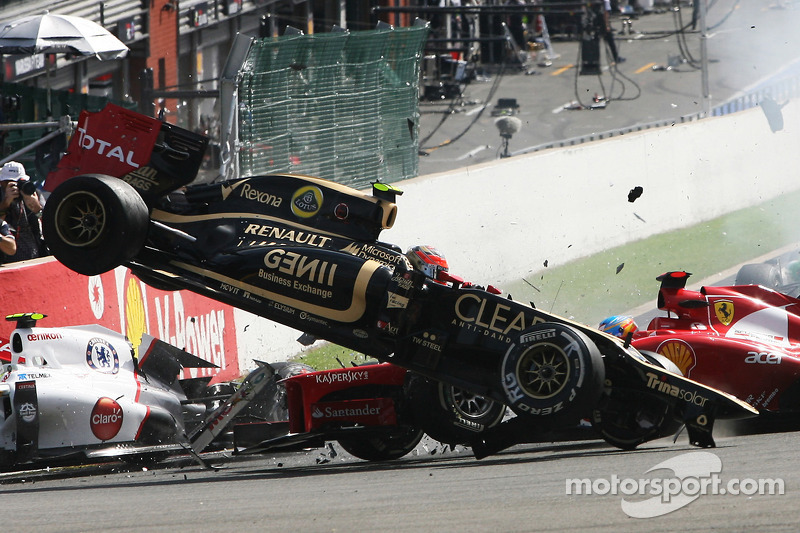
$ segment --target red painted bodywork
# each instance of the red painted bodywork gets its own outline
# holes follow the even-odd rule
[[[658,278],[663,282],[658,297],[658,308],[668,311],[668,316],[653,318],[647,329],[636,332],[632,343],[637,349],[657,352],[672,360],[687,377],[735,395],[761,411],[780,412],[799,409],[796,390],[800,376],[800,300],[758,285],[703,287],[697,292],[680,286],[689,274],[672,272]]]
[[[403,386],[407,371],[400,367],[385,363],[314,372],[293,376],[283,381],[287,392],[290,427],[290,433],[301,433],[324,428],[332,424],[340,425],[345,422],[362,426],[388,426],[397,424],[397,415],[394,397],[384,394],[393,390],[399,392]],[[360,394],[360,387],[365,391]],[[338,395],[342,390],[347,392]],[[381,394],[375,394],[378,389]]]

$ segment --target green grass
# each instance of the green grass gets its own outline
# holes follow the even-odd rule
[[[655,299],[659,285],[655,278],[666,271],[685,270],[694,274],[694,280],[705,278],[789,244],[800,242],[800,212],[797,208],[800,196],[798,192],[697,225],[665,233],[621,246],[553,268],[545,268],[514,282],[504,284],[501,288],[518,300],[531,301],[539,308],[590,325],[596,325],[605,317],[620,313]]]
[[[306,364],[317,370],[323,370],[339,368],[343,366],[351,366],[354,364],[362,364],[374,358],[368,358],[363,354],[347,348],[334,344],[326,342],[322,342],[317,346],[298,354],[290,359],[294,361]]]
[[[516,281],[501,286],[504,292],[521,301],[532,301],[537,308],[593,326],[608,316],[621,313],[655,299],[659,285],[655,278],[666,271],[685,270],[694,274],[694,280],[702,279],[760,256],[772,250],[800,241],[800,192],[795,192],[750,208],[740,210],[710,221],[686,228],[665,233],[621,246],[558,266],[545,268]],[[363,362],[366,358],[357,352],[332,344],[324,344],[292,358],[318,369],[340,368],[337,358],[347,365],[352,361]]]

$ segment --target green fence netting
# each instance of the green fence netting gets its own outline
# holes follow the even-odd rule
[[[420,59],[428,33],[427,25],[398,29],[287,36],[255,40],[241,72],[239,87],[239,154],[240,176],[279,172],[301,173],[326,178],[356,188],[363,188],[376,179],[391,182],[417,176],[418,170],[419,88]]]

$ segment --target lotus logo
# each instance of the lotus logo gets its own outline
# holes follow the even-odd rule
[[[292,213],[301,218],[309,218],[317,214],[321,208],[323,199],[322,191],[318,187],[312,186],[306,186],[297,190],[292,197],[291,206]]]

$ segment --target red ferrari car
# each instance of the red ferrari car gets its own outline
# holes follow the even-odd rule
[[[733,394],[759,410],[762,415],[800,413],[800,300],[761,285],[706,286],[697,291],[685,289],[689,272],[667,272],[657,278],[661,283],[658,298],[658,308],[667,311],[667,316],[654,318],[646,329],[633,334],[632,343],[638,350],[657,352],[674,362],[686,377]]]

